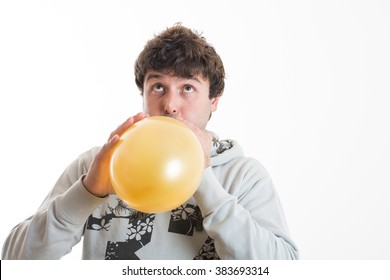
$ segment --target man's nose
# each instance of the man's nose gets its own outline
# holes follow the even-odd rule
[[[177,115],[179,111],[179,99],[177,95],[174,91],[171,90],[165,94],[164,105],[163,103],[164,109],[164,113],[167,115]]]

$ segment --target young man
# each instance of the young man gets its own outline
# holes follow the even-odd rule
[[[135,79],[143,97],[144,112],[131,117],[113,131],[108,140],[101,148],[94,148],[79,156],[63,173],[36,213],[15,227],[6,240],[2,252],[3,259],[59,259],[71,251],[73,246],[83,238],[83,259],[298,259],[298,250],[290,238],[280,202],[268,173],[256,160],[245,157],[238,143],[232,140],[219,140],[217,136],[207,131],[206,126],[213,112],[217,110],[218,101],[224,90],[224,68],[220,58],[211,45],[197,33],[180,25],[169,28],[148,42],[135,63]],[[140,213],[129,207],[115,195],[109,177],[109,164],[110,156],[121,134],[133,124],[147,117],[156,115],[169,116],[183,121],[195,132],[203,148],[205,162],[202,180],[195,194],[183,205],[171,211],[157,214]]]

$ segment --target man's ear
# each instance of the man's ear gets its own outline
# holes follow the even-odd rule
[[[211,112],[215,112],[217,109],[218,104],[220,97],[221,96],[215,96],[217,97],[213,97],[211,100]]]

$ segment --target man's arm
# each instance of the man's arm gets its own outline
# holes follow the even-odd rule
[[[230,175],[224,177],[225,189],[220,183],[210,167],[206,169],[202,182],[194,196],[202,212],[204,219],[203,225],[208,234],[214,240],[217,253],[221,259],[298,259],[298,249],[289,237],[287,226],[280,202],[269,176],[265,169],[256,160],[247,160],[229,168]]]
[[[58,180],[52,190],[34,215],[14,227],[5,241],[2,251],[2,259],[59,259],[71,251],[72,247],[79,242],[83,233],[84,225],[88,217],[104,200],[89,193],[82,184],[82,179],[86,173],[96,150],[90,150],[71,163]]]

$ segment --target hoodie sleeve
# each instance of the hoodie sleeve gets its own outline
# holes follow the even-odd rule
[[[72,247],[79,242],[82,236],[85,222],[89,216],[105,199],[96,197],[89,193],[82,184],[82,179],[86,173],[93,158],[94,150],[90,150],[82,155],[76,160],[72,162],[60,177],[52,190],[45,199],[35,214],[14,227],[5,241],[2,251],[2,259],[59,259],[71,251]]]
[[[298,259],[298,250],[289,236],[288,229],[279,199],[269,175],[259,162],[253,159],[241,159],[234,159],[227,167],[214,169],[210,167],[206,169],[201,183],[194,196],[202,212],[204,218],[203,225],[208,234],[214,241],[218,256],[222,259]],[[221,183],[217,178],[224,178]]]

